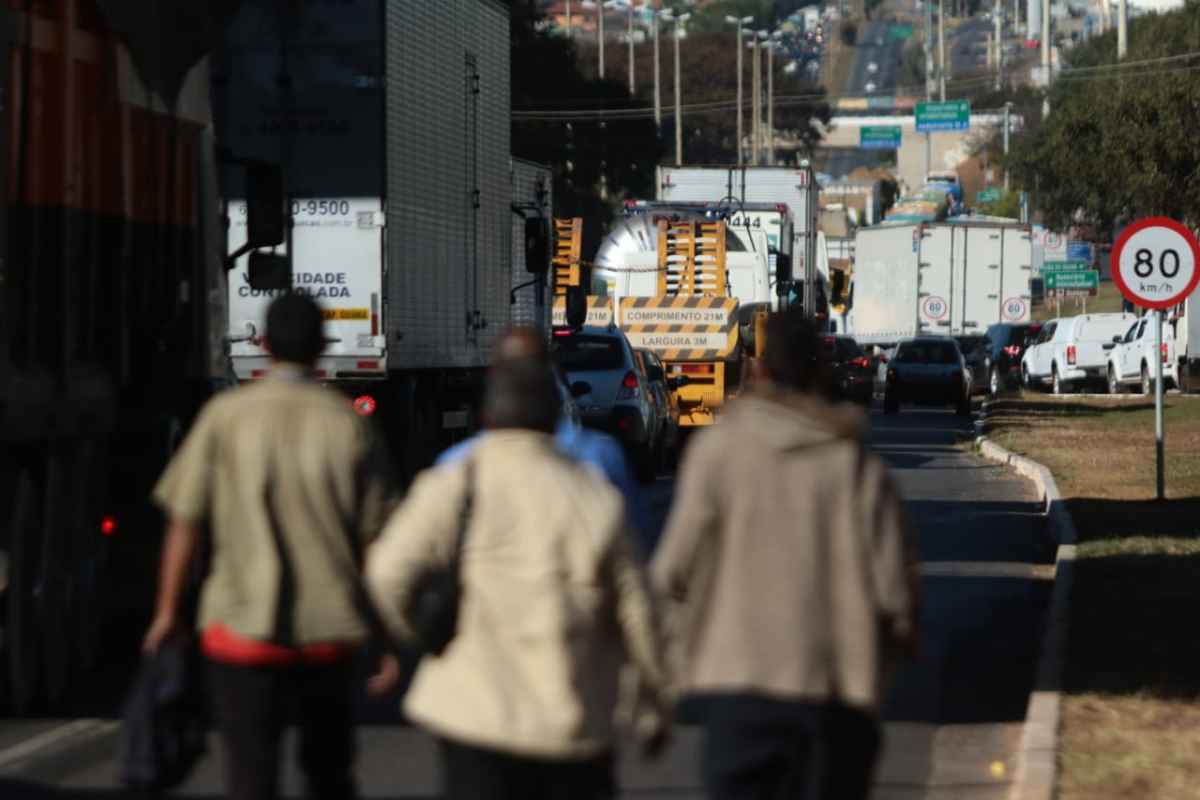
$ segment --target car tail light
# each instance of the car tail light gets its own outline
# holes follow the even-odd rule
[[[711,372],[709,365],[703,364],[682,364],[679,368],[679,372],[690,374],[707,374]]]
[[[1009,356],[1015,358],[1019,356],[1021,352],[1021,348],[1015,345],[1012,345],[1003,347],[1003,352]]]
[[[1077,355],[1077,351],[1075,346],[1069,345],[1066,350],[1067,361],[1070,366],[1076,364]]]
[[[851,363],[856,366],[865,369],[870,369],[870,360],[865,357],[859,357],[859,358],[852,360]]]
[[[1164,342],[1160,347],[1161,360],[1165,365],[1168,361],[1168,345]]]
[[[353,401],[353,406],[354,410],[358,415],[366,417],[373,415],[377,407],[376,399],[370,395],[361,395]]]
[[[629,371],[625,375],[617,395],[617,401],[637,399],[638,394],[639,382],[635,372]]]
[[[112,515],[104,515],[100,521],[99,530],[102,536],[108,538],[114,536],[118,529],[118,523],[116,517]]]

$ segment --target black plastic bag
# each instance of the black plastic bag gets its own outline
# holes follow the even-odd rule
[[[119,760],[120,779],[127,786],[140,789],[165,790],[181,785],[206,750],[207,723],[201,675],[201,665],[194,639],[177,637],[163,644],[156,655],[144,657],[139,673],[124,707]]]

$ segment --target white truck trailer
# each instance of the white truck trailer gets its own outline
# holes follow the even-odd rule
[[[664,202],[700,202],[728,206],[735,222],[740,205],[766,203],[786,206],[792,217],[792,243],[780,242],[779,251],[791,254],[795,280],[801,284],[800,298],[811,313],[824,314],[829,285],[828,274],[819,274],[820,263],[817,238],[819,209],[818,195],[819,189],[813,171],[808,167],[707,166],[689,167],[660,167],[657,172],[657,200]],[[816,297],[817,303],[809,304],[804,300],[809,297]]]
[[[509,24],[507,6],[495,0],[351,0],[300,4],[284,15],[274,0],[245,0],[233,21],[213,73],[219,139],[238,157],[282,164],[293,220],[286,246],[277,251],[290,257],[293,289],[313,294],[324,308],[331,342],[317,365],[321,374],[374,411],[391,441],[404,446],[394,454],[407,476],[429,463],[439,450],[470,432],[483,373],[495,340],[513,319],[513,232],[520,229],[514,206],[514,176],[525,171],[510,159]],[[229,276],[230,336],[234,369],[242,380],[261,376],[269,360],[260,338],[271,293],[251,290],[242,260]],[[245,225],[236,200],[231,203],[230,245],[244,239]],[[225,175],[226,197],[242,197],[235,173]]]
[[[886,345],[916,335],[960,335],[984,333],[989,325],[1002,322],[1021,323],[1030,319],[1031,242],[1028,227],[1015,224],[962,222],[911,224],[886,224],[856,231],[852,306],[847,315],[847,332],[863,344]]]

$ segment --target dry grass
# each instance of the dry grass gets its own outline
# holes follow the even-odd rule
[[[1059,790],[1063,800],[1174,799],[1200,796],[1194,775],[1200,766],[1200,636],[1196,636],[1194,619],[1200,583],[1200,398],[1168,397],[1165,416],[1168,501],[1155,503],[1153,403],[1140,398],[1072,399],[1027,394],[995,404],[991,435],[1001,444],[1049,466],[1068,500],[1080,537],[1067,656]]]

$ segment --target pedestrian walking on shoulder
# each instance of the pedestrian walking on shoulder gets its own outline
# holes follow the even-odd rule
[[[773,315],[768,323],[764,358],[756,364],[755,391],[734,402],[720,425],[697,435],[683,462],[674,505],[651,570],[656,584],[672,601],[669,631],[679,637],[681,690],[704,724],[703,779],[712,800],[857,800],[868,796],[880,744],[879,706],[893,665],[914,647],[917,612],[914,561],[902,503],[882,461],[864,447],[862,413],[821,400],[825,378],[817,331],[797,310]]]
[[[488,431],[461,460],[423,472],[368,554],[367,575],[376,605],[399,639],[413,639],[418,625],[413,601],[423,574],[455,564],[461,583],[456,632],[440,655],[428,655],[420,662],[405,701],[407,716],[439,739],[445,796],[454,800],[595,800],[614,797],[614,718],[620,670],[627,659],[634,665],[649,699],[638,725],[647,742],[660,744],[665,722],[665,676],[656,621],[644,575],[635,557],[621,497],[602,476],[558,452],[552,435],[559,416],[559,400],[547,361],[534,358],[498,361],[490,373],[482,412]]]
[[[198,624],[216,722],[223,740],[227,796],[233,800],[266,800],[277,797],[279,745],[284,727],[294,722],[299,727],[299,759],[312,797],[330,800],[352,799],[354,656],[369,634],[360,559],[363,546],[377,535],[391,510],[392,486],[381,444],[343,396],[317,383],[311,370],[325,343],[321,310],[306,294],[287,294],[271,303],[266,320],[266,341],[274,363],[267,378],[217,396],[205,407],[153,493],[168,517],[156,614],[143,646],[152,653],[180,629],[179,613],[187,574],[204,527],[211,531],[211,563],[202,587]],[[389,655],[371,687],[382,693],[398,679],[398,665]]]

